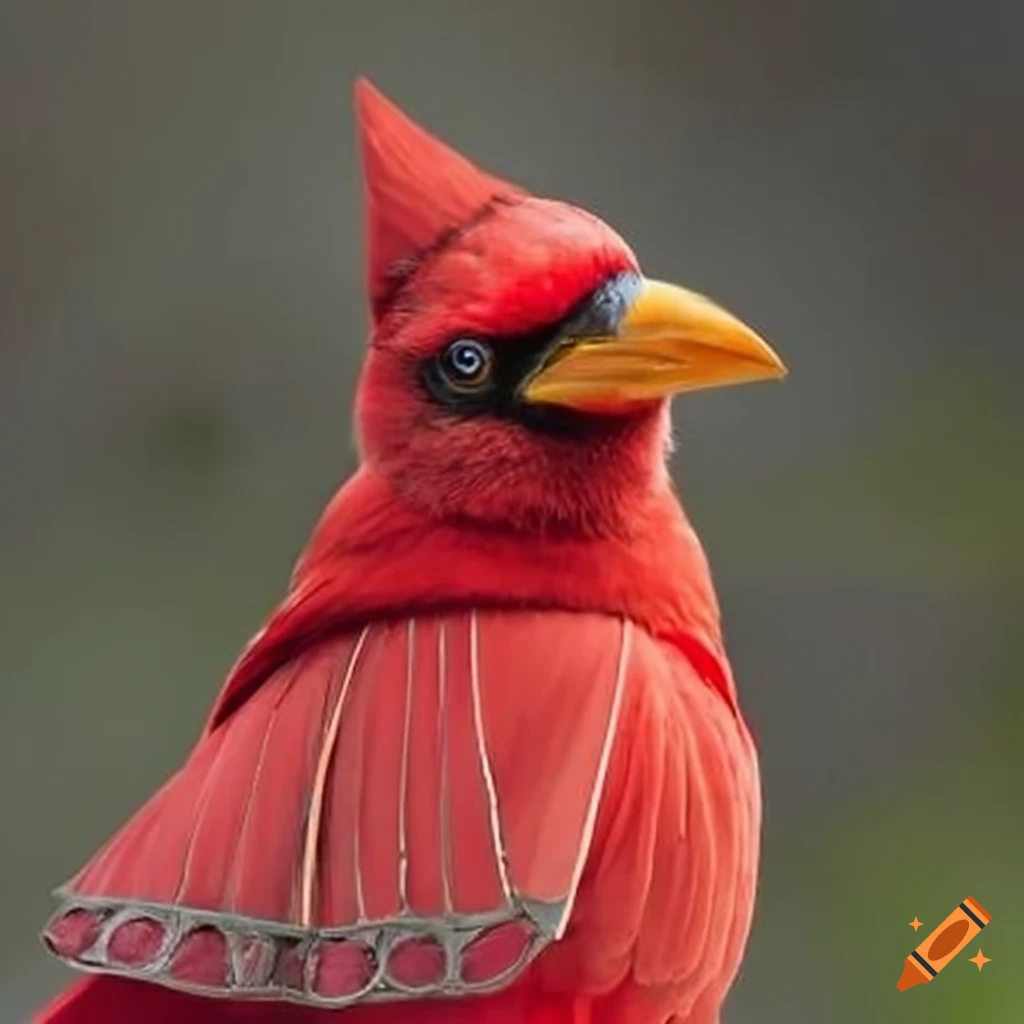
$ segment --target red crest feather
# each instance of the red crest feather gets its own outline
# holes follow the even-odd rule
[[[358,80],[355,95],[366,189],[369,290],[374,312],[378,314],[398,284],[408,275],[423,254],[450,233],[469,223],[490,204],[524,194],[521,189],[484,172],[417,125],[365,79]]]

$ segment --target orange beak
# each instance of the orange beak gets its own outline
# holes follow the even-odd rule
[[[660,399],[680,392],[783,377],[787,371],[778,355],[756,332],[703,296],[669,284],[646,279],[639,294],[614,336],[566,338],[526,383],[522,394],[526,401],[597,411]]]

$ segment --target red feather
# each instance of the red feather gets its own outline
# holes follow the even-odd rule
[[[507,202],[522,194],[521,190],[482,171],[414,123],[364,78],[356,85],[356,106],[362,147],[366,195],[369,290],[374,307],[378,307],[407,272],[430,249],[450,233],[465,226],[496,202]]]
[[[702,997],[721,996],[731,980],[751,913],[759,810],[752,745],[733,714],[676,649],[612,618],[565,613],[493,612],[424,618],[372,626],[316,646],[273,674],[249,699],[202,738],[185,766],[64,890],[67,902],[47,933],[52,949],[79,966],[147,977],[200,992],[343,998],[369,986],[374,970],[429,991],[444,973],[443,936],[453,913],[464,918],[455,973],[482,987],[537,958],[516,989],[555,1011],[550,993],[576,993],[561,1003],[565,1013],[586,992],[596,1021],[616,1007],[640,1015],[648,1005],[687,1011]],[[68,939],[67,920],[92,914],[99,937],[83,949]],[[390,1021],[386,1007],[352,1012],[351,1020]],[[291,934],[314,936],[291,961]],[[379,945],[379,922],[393,922],[389,948]],[[72,1024],[66,1009],[48,1019]]]
[[[516,606],[617,614],[639,623],[653,634],[683,646],[704,677],[733,706],[736,694],[722,647],[719,612],[701,544],[666,483],[653,495],[625,494],[622,516],[633,521],[632,534],[625,537],[531,536],[527,550],[515,534],[437,522],[401,499],[379,474],[363,469],[347,482],[327,508],[295,570],[290,592],[233,668],[215,704],[207,727],[212,727],[279,665],[336,625],[393,614],[395,608],[437,609],[473,605],[485,607]]]
[[[425,1001],[388,1006],[358,1007],[343,1012],[274,1003],[251,1003],[211,999],[109,975],[86,978],[70,988],[45,1011],[34,1018],[33,1024],[214,1024],[396,1024],[621,1024],[622,1018],[595,1017],[591,999],[544,997],[516,989],[496,995],[458,1002]]]
[[[231,966],[225,946],[256,938],[282,954],[295,932],[322,936],[302,956],[313,975],[298,988],[329,999],[345,995],[331,978],[320,984],[325,957],[344,949],[380,961],[379,923],[393,921],[383,978],[412,978],[439,951],[438,975],[413,986],[430,988],[441,980],[449,916],[459,914],[457,976],[476,989],[529,958],[564,930],[589,845],[626,683],[631,627],[608,617],[495,612],[412,619],[371,626],[320,644],[271,676],[253,697],[203,737],[185,766],[63,891],[67,902],[48,933],[52,948],[80,966],[144,973],[174,984],[253,995],[287,986],[280,978]],[[100,936],[84,951],[79,938],[83,915],[92,915]],[[144,957],[129,936],[140,932],[149,950],[153,931],[167,932]],[[202,951],[188,952],[189,935],[201,933]],[[562,643],[567,631],[576,639],[571,650]],[[78,929],[68,942],[68,917]]]

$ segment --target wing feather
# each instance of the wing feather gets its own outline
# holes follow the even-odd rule
[[[623,710],[594,840],[565,942],[549,952],[541,965],[548,986],[606,992],[605,1019],[658,1019],[700,1011],[699,1022],[716,1020],[721,999],[735,975],[750,926],[759,832],[759,803],[756,759],[745,727],[714,681],[704,679],[681,651],[638,630],[630,661]]]
[[[735,972],[749,927],[753,892],[745,887],[739,864],[741,848],[756,862],[758,836],[750,811],[749,789],[756,786],[756,766],[750,768],[751,749],[744,742],[744,727],[732,707],[723,701],[714,682],[699,676],[692,662],[672,649],[662,652],[669,664],[671,703],[667,709],[666,778],[670,780],[652,813],[656,815],[659,840],[653,852],[652,885],[636,949],[636,977],[645,984],[671,991],[678,1013],[685,1015],[709,991],[721,996]],[[731,945],[729,960],[726,964],[726,948]]]
[[[301,652],[213,722],[181,770],[64,890],[67,901],[49,934],[52,947],[76,967],[131,975],[139,972],[175,987],[338,1006],[377,996],[488,989],[508,982],[561,934],[570,913],[592,839],[621,706],[632,625],[610,617],[556,612],[468,612],[370,624]],[[89,913],[99,939],[80,948],[67,938],[69,918]]]
[[[746,727],[721,690],[729,668],[682,650],[616,618],[568,613],[489,610],[374,623],[321,642],[279,669],[207,730],[185,765],[66,888],[67,901],[48,934],[55,951],[77,967],[130,975],[140,971],[173,987],[336,1006],[375,999],[489,990],[527,972],[543,990],[601,993],[608,1019],[664,1019],[674,1012],[712,1021],[738,966],[752,913],[760,813],[756,759]],[[179,953],[198,932],[206,944]]]

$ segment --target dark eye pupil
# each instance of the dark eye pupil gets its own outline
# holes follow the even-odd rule
[[[481,354],[475,347],[467,344],[459,344],[454,347],[452,358],[454,367],[463,374],[472,375],[479,371],[483,361]]]
[[[472,342],[456,342],[449,348],[447,361],[450,368],[456,375],[466,379],[472,379],[481,375],[485,369],[487,361],[485,353],[479,344]]]

